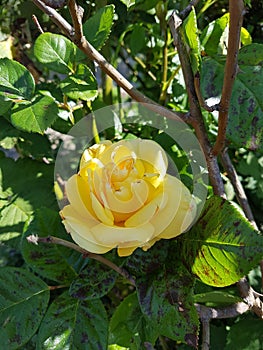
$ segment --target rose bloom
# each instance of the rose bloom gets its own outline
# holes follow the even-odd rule
[[[196,210],[196,205],[190,192],[179,179],[167,173],[168,160],[164,150],[155,142],[151,140],[134,139],[130,140],[124,140],[114,143],[107,141],[95,145],[85,150],[80,161],[80,170],[66,182],[66,192],[69,203],[60,212],[65,227],[77,244],[88,251],[99,254],[105,253],[117,246],[119,256],[129,256],[138,246],[146,251],[157,241],[161,239],[169,239],[177,236],[187,230],[195,218]]]

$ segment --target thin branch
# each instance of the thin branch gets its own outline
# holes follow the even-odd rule
[[[69,0],[68,2],[68,6],[71,16],[73,22],[74,32],[74,43],[77,44],[81,43],[81,41],[83,37],[82,20],[84,12],[83,8],[77,5],[76,1],[74,0]]]
[[[251,310],[260,318],[263,320],[263,303],[258,294],[253,289],[249,284],[245,277],[238,281],[237,284],[241,296],[248,305]]]
[[[185,9],[180,12],[179,16],[181,19],[185,19],[191,11],[192,9],[192,7],[194,7],[198,4],[200,0],[192,0]]]
[[[222,94],[219,106],[218,133],[216,142],[214,146],[213,153],[214,155],[218,155],[224,147],[226,138],[226,133],[228,121],[228,116],[231,96],[234,83],[237,72],[238,62],[238,53],[240,42],[240,35],[243,19],[244,9],[244,5],[243,0],[229,0],[229,7],[230,19],[229,28],[228,47],[225,68],[223,86],[222,90]]]
[[[190,113],[192,118],[192,124],[195,129],[197,137],[201,145],[205,155],[208,166],[209,174],[211,183],[213,187],[214,193],[220,196],[225,197],[225,192],[223,183],[218,164],[216,157],[212,153],[212,148],[208,138],[205,126],[202,115],[202,113],[195,89],[194,80],[191,64],[187,50],[183,41],[180,27],[182,22],[182,21],[174,12],[171,16],[169,20],[169,24],[173,37],[179,56],[183,73],[189,100],[190,109]]]
[[[201,320],[202,321],[209,321],[213,319],[221,319],[237,317],[246,312],[250,309],[250,307],[247,303],[243,302],[239,302],[232,305],[224,307],[225,308],[217,308],[209,307],[199,304],[195,304],[195,306]]]
[[[238,176],[229,156],[229,155],[226,149],[221,153],[221,158],[222,164],[227,173],[228,177],[230,180],[234,188],[237,199],[245,214],[247,218],[251,223],[256,230],[258,230],[257,224],[256,223],[247,198],[246,194]]]
[[[72,26],[53,8],[45,4],[43,1],[39,0],[32,0],[35,5],[41,10],[48,15],[51,19],[66,35],[70,37],[74,34],[74,30]]]
[[[75,36],[76,28],[74,28],[56,11],[52,8],[46,5],[40,0],[32,0],[36,6],[38,6],[42,11],[48,15],[51,19],[71,40],[76,41],[75,44],[85,53],[88,58],[97,63],[99,67],[115,81],[117,85],[124,89],[131,98],[138,102],[146,104],[146,107],[170,119],[177,120],[179,121],[182,115],[174,111],[172,111],[164,107],[160,106],[154,101],[149,98],[133,87],[133,85],[116,69],[84,38],[84,35],[78,43]],[[189,122],[190,118],[187,119]]]
[[[204,319],[200,322],[202,322],[202,350],[209,350],[210,348],[210,320]]]
[[[101,255],[96,254],[88,251],[73,243],[53,236],[41,237],[40,237],[36,235],[31,235],[27,237],[27,241],[34,244],[38,245],[38,243],[52,244],[56,244],[64,246],[74,250],[84,255],[84,256],[98,261],[112,269],[129,281],[134,287],[135,285],[135,280],[131,277],[129,273]]]
[[[44,31],[39,23],[39,22],[36,16],[35,16],[33,13],[32,18],[38,30],[41,34],[45,32]]]

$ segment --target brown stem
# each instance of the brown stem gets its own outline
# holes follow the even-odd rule
[[[201,111],[200,105],[196,94],[194,82],[194,78],[192,70],[191,64],[187,50],[183,41],[180,26],[182,22],[180,18],[174,13],[173,13],[169,20],[169,23],[174,40],[175,45],[176,44],[186,85],[186,89],[188,94],[190,108],[190,112],[192,119],[192,124],[195,129],[197,137],[201,145],[205,155],[208,166],[209,173],[211,184],[213,187],[214,193],[220,196],[225,197],[224,187],[218,164],[216,157],[212,154],[212,150],[211,145],[208,139],[206,130]]]
[[[238,281],[237,284],[241,296],[248,305],[251,310],[260,318],[263,320],[263,303],[259,297],[259,296],[248,283],[245,277]]]
[[[202,350],[209,350],[210,348],[210,321],[205,319],[204,319],[200,322],[202,322]]]
[[[229,0],[229,7],[230,19],[229,28],[228,47],[225,67],[222,94],[219,106],[218,133],[216,142],[214,146],[213,153],[214,155],[218,155],[224,147],[226,138],[226,133],[228,121],[228,116],[231,96],[238,65],[238,53],[240,42],[240,34],[242,25],[244,10],[244,5],[243,0]]]
[[[71,242],[52,236],[43,237],[39,237],[36,235],[31,235],[26,238],[29,243],[33,243],[37,245],[39,243],[52,244],[56,244],[64,246],[77,251],[82,254],[86,257],[96,260],[109,267],[121,275],[126,279],[134,286],[135,286],[135,280],[131,277],[127,271],[122,268],[121,268],[112,262],[101,255],[96,254],[90,252]]]
[[[33,13],[32,18],[37,28],[41,34],[45,32],[44,31],[39,23],[39,22],[36,16],[35,16]]]
[[[181,11],[179,15],[181,17],[179,18],[185,19],[191,11],[192,9],[192,7],[194,7],[198,4],[200,0],[192,0],[185,9]]]
[[[80,43],[82,39],[83,35],[82,24],[82,20],[84,12],[83,8],[77,5],[75,0],[69,0],[68,2],[68,6],[72,20],[74,29],[74,42],[76,43]]]

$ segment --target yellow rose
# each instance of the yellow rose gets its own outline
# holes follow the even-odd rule
[[[66,194],[70,204],[61,209],[61,216],[67,231],[71,234],[72,238],[79,246],[93,253],[104,254],[117,246],[119,256],[129,256],[138,246],[147,251],[160,238],[169,239],[177,236],[188,229],[195,217],[196,211],[196,205],[189,191],[180,180],[166,173],[168,164],[165,152],[156,142],[150,140],[134,139],[132,140],[124,140],[114,143],[107,141],[95,145],[84,151],[80,163],[80,170],[66,182]]]

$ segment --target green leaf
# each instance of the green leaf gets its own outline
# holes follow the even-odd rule
[[[87,40],[98,50],[102,48],[108,38],[110,34],[113,23],[114,13],[114,5],[108,5],[96,11],[95,15],[90,18],[84,23],[83,28],[83,32]]]
[[[241,37],[240,37],[242,45],[244,45],[244,46],[252,44],[252,38],[250,34],[247,29],[246,30],[243,26],[241,29]]]
[[[61,220],[57,212],[56,212],[44,207],[37,210],[34,219],[27,229],[23,236],[21,247],[21,251],[24,259],[29,266],[36,272],[45,278],[65,284],[70,283],[77,275],[73,267],[71,256],[73,252],[71,249],[53,244],[41,244],[35,245],[27,242],[26,237],[33,234],[41,237],[45,237],[51,235],[64,239],[69,239],[61,223]],[[77,260],[80,254],[74,254]]]
[[[134,25],[133,28],[130,39],[130,47],[132,55],[136,55],[139,52],[145,47],[146,43],[146,33],[144,27],[143,27],[140,25]]]
[[[69,293],[72,297],[82,300],[89,300],[96,299],[100,298],[108,293],[113,287],[115,283],[116,279],[116,272],[110,269],[104,265],[98,262],[91,260],[84,268],[80,273],[78,277],[73,281],[70,288]]]
[[[238,322],[231,326],[230,330],[227,336],[227,344],[225,350],[239,349],[246,350],[263,350],[263,343],[262,320],[250,317],[249,319],[245,319]]]
[[[19,236],[23,230],[24,224],[29,218],[29,215],[27,211],[28,205],[22,198],[17,198],[13,201],[7,201],[4,207],[0,209],[0,241],[7,241],[11,239],[15,238]]]
[[[200,38],[201,44],[204,49],[206,54],[210,56],[213,56],[219,53],[222,53],[222,43],[220,46],[220,40],[229,23],[229,13],[226,13],[226,14],[219,18],[209,23],[209,24],[204,30]]]
[[[150,323],[148,323],[141,311],[136,293],[133,293],[124,299],[115,311],[110,321],[109,330],[109,344],[117,344],[129,348],[131,344],[136,344],[136,348],[139,350],[143,348],[143,343],[147,341],[154,344],[159,334],[158,328],[154,328]]]
[[[239,70],[234,85],[230,103],[229,118],[227,133],[227,138],[237,146],[254,150],[258,149],[263,151],[263,101],[261,92],[263,88],[263,69],[262,65],[263,59],[263,45],[259,44],[244,46],[240,51],[239,56]],[[212,98],[216,98],[220,97],[224,75],[224,70],[225,60],[221,58],[214,59],[208,58],[203,61],[201,81],[202,92],[205,99]]]
[[[71,75],[66,78],[60,83],[60,87],[63,93],[74,100],[80,99],[86,101],[94,100],[98,93],[97,87],[97,83],[96,79],[91,71],[87,66],[83,64],[79,64],[75,73]]]
[[[147,251],[143,251],[142,249],[138,249],[130,256],[126,259],[125,265],[132,274],[136,276],[147,275],[154,272],[159,269],[162,269],[168,254],[169,242],[168,240],[161,240],[155,244],[151,249]]]
[[[198,329],[199,325],[197,313],[193,303],[193,278],[182,264],[177,264],[171,259],[171,266],[165,270],[156,275],[143,276],[137,279],[137,288],[139,301],[143,314],[147,317],[147,322],[158,329],[160,334],[171,339],[183,342],[193,347],[197,347],[198,335]]]
[[[31,74],[24,66],[17,62],[7,58],[2,58],[0,61],[0,97],[1,95],[0,105],[5,101],[16,100],[30,100],[34,94],[35,86],[34,78]],[[1,98],[4,97],[4,101]]]
[[[67,291],[57,298],[56,298],[49,308],[41,324],[38,336],[37,345],[37,350],[60,350],[64,349],[73,350],[79,349],[84,350],[107,350],[107,338],[108,324],[106,312],[102,303],[100,300],[84,301],[80,302],[79,300],[70,297]]]
[[[52,97],[46,96],[38,96],[33,102],[23,105],[17,105],[12,109],[11,120],[12,124],[18,128],[28,132],[37,132],[41,134],[49,127],[50,127],[57,117],[58,115],[58,108],[56,103]]]
[[[209,198],[205,206],[203,212],[196,225],[187,233],[181,237],[183,244],[182,248],[183,252],[183,257],[192,271],[202,282],[212,286],[221,287],[233,284],[250,271],[263,257],[263,237],[257,232],[235,205],[217,196]]]
[[[198,33],[197,20],[195,11],[193,6],[192,10],[186,19],[183,24],[184,32],[186,41],[190,51],[190,57],[193,73],[195,74],[200,70],[201,60],[201,51],[199,37]]]
[[[44,315],[48,305],[49,297],[49,288],[43,281],[35,276],[31,273],[20,268],[5,267],[0,269],[0,326],[1,324],[0,330],[1,348],[10,350],[17,349],[24,345],[36,332]]]
[[[13,238],[22,233],[24,224],[36,209],[44,205],[48,207],[53,207],[57,208],[57,204],[53,189],[54,170],[53,166],[42,163],[29,159],[19,159],[15,162],[13,159],[2,157],[0,156],[1,160],[0,177],[0,231],[1,235],[0,238],[5,240]]]
[[[241,301],[241,298],[228,293],[223,291],[210,291],[212,292],[203,293],[194,295],[194,301],[197,303],[203,303],[207,305],[208,306],[221,306],[230,305]]]
[[[48,33],[47,32],[40,35],[37,39],[35,43],[34,50],[34,54],[38,61],[45,65],[49,69],[63,74],[67,74],[73,71],[74,64],[76,51],[76,47],[70,40],[63,36],[58,34]]]

